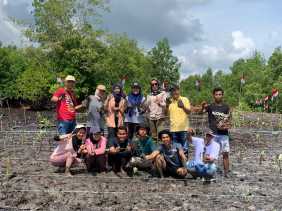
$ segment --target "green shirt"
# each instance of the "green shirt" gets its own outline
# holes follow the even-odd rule
[[[135,148],[134,152],[135,156],[148,155],[152,153],[156,148],[156,147],[151,137],[147,137],[147,138],[143,140],[139,139],[138,139],[133,143]]]

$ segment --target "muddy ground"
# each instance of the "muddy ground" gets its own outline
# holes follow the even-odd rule
[[[29,124],[24,124],[22,119],[18,118],[14,131],[0,130],[0,210],[282,210],[282,177],[276,157],[282,153],[282,132],[267,127],[263,128],[246,125],[232,129],[231,134],[231,177],[226,179],[219,173],[217,177],[217,182],[205,186],[200,179],[194,180],[189,178],[185,181],[168,178],[163,180],[157,179],[147,179],[144,174],[131,178],[126,177],[120,178],[111,172],[105,175],[90,175],[86,173],[83,164],[75,168],[73,177],[66,177],[61,173],[56,173],[57,169],[50,166],[47,162],[48,157],[54,147],[51,137],[56,133],[53,128],[40,132],[35,122],[37,116],[32,113]],[[200,131],[206,125],[205,120],[194,117],[191,123]],[[253,119],[257,114],[249,114]],[[25,133],[23,129],[30,130]],[[218,165],[222,168],[221,161]],[[279,122],[279,115],[276,120]]]

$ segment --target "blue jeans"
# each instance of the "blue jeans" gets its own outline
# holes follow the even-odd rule
[[[187,132],[185,131],[181,131],[177,132],[171,132],[174,144],[175,143],[181,144],[182,147],[184,147],[186,142],[187,142]],[[187,150],[188,152],[188,148],[187,146]]]
[[[196,167],[194,166],[198,165],[203,164],[195,161],[196,160],[191,160],[186,162],[186,167],[189,172],[196,172]]]
[[[65,120],[65,121],[58,120],[57,124],[57,128],[60,136],[61,135],[68,134],[73,132],[76,126],[76,120],[68,121]]]
[[[197,164],[195,167],[196,172],[198,176],[207,177],[213,177],[215,175],[217,168],[217,166],[213,163],[207,163],[205,164]]]

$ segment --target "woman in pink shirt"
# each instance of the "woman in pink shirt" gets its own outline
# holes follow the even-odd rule
[[[70,168],[74,165],[82,162],[82,154],[86,153],[86,147],[85,149],[84,143],[86,136],[86,128],[82,125],[78,125],[75,130],[73,135],[71,134],[61,135],[57,146],[54,151],[51,155],[49,161],[53,166],[65,168],[65,172],[67,176],[71,176]]]
[[[96,128],[92,130],[94,131],[90,131],[90,136],[91,137],[86,140],[85,145],[87,153],[85,157],[85,161],[87,168],[88,171],[94,173],[99,172],[97,173],[105,172],[106,170],[106,155],[105,153],[107,140],[104,136],[103,138],[101,131]]]

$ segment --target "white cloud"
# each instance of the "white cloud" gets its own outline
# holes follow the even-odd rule
[[[27,43],[27,39],[23,36],[22,31],[23,27],[21,27],[16,24],[10,19],[8,13],[7,15],[5,8],[11,3],[7,0],[0,0],[0,32],[1,30],[0,37],[0,41],[6,44],[10,44],[23,45],[26,43]]]
[[[0,3],[1,4],[2,3],[5,7],[8,3],[8,0],[1,0]]]
[[[189,53],[187,53],[187,47],[183,46],[182,45],[182,49],[175,49],[176,54],[178,55],[182,64],[183,70],[181,74],[183,78],[190,74],[198,74],[203,73],[206,69],[210,67],[214,70],[219,70],[219,69],[227,71],[227,67],[229,66],[237,59],[250,56],[255,50],[255,44],[252,38],[246,36],[243,32],[239,31],[233,31],[231,34],[229,43],[222,46],[218,46],[204,45],[194,49]]]
[[[248,37],[247,37],[240,31],[235,31],[233,32],[232,33],[233,42],[232,44],[235,50],[242,51],[247,51],[254,48],[255,45],[252,39]]]

